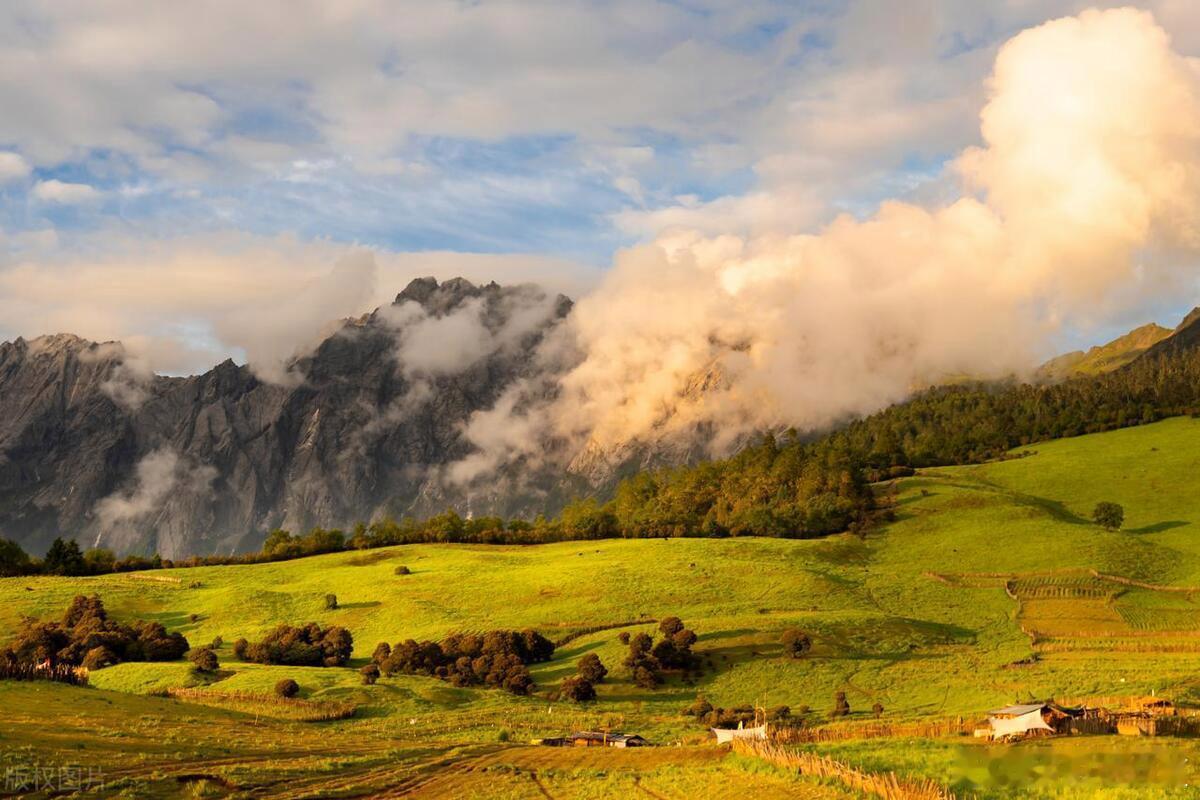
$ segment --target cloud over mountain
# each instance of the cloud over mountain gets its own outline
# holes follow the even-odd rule
[[[565,373],[554,401],[532,407],[511,430],[538,431],[527,452],[541,448],[547,432],[603,451],[634,439],[653,440],[706,428],[718,453],[750,431],[783,426],[814,428],[897,401],[915,388],[955,374],[998,375],[1028,369],[1038,341],[1065,321],[1096,319],[1196,285],[1195,260],[1200,252],[1200,86],[1193,63],[1173,52],[1167,35],[1148,13],[1121,8],[1052,21],[1016,36],[999,50],[981,117],[982,145],[965,149],[952,165],[964,188],[957,200],[930,206],[887,200],[866,220],[843,215],[816,234],[735,236],[677,229],[622,253],[597,290],[579,302],[568,326],[583,360]],[[476,439],[498,461],[522,451],[509,437]],[[702,392],[693,390],[698,378],[716,376]]]

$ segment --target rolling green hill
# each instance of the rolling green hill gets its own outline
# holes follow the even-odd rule
[[[534,779],[559,781],[554,797],[603,797],[596,780],[615,790],[643,780],[662,796],[693,796],[689,781],[725,781],[817,797],[837,797],[841,791],[761,768],[703,745],[706,731],[679,711],[701,693],[716,705],[810,706],[812,723],[825,723],[836,691],[845,691],[858,720],[879,702],[888,721],[974,716],[1015,699],[1161,692],[1185,700],[1200,700],[1200,610],[1195,593],[1153,587],[1200,587],[1200,420],[1176,418],[1150,425],[1029,446],[1017,457],[975,466],[930,469],[876,489],[894,502],[895,520],[860,537],[848,533],[818,540],[732,538],[578,541],[535,546],[411,545],[266,564],[169,570],[88,578],[29,577],[0,580],[0,631],[12,631],[22,615],[57,617],[76,593],[98,593],[114,617],[159,620],[198,646],[220,635],[222,667],[212,691],[264,693],[281,677],[295,677],[307,699],[355,701],[361,708],[355,718],[319,724],[277,719],[269,704],[252,712],[215,696],[206,705],[146,695],[201,683],[185,663],[119,665],[91,673],[92,689],[0,682],[0,707],[29,709],[0,722],[0,766],[26,761],[83,763],[88,752],[102,753],[114,773],[168,794],[182,786],[175,777],[200,774],[217,795],[234,786],[284,794],[277,782],[291,774],[322,797],[457,779],[460,796],[540,796]],[[347,626],[355,637],[354,667],[363,664],[378,641],[440,637],[455,631],[532,627],[563,643],[551,662],[532,667],[541,692],[554,688],[584,653],[597,653],[612,672],[595,703],[581,706],[452,686],[428,677],[398,676],[363,687],[355,668],[302,668],[239,664],[228,644],[242,636],[254,639],[277,623],[310,621]],[[652,619],[678,614],[698,635],[705,671],[693,687],[676,678],[654,691],[635,687],[621,664],[620,631],[654,630]],[[639,732],[656,743],[690,743],[672,763],[658,747],[644,755],[603,753],[570,756],[517,744],[582,726]],[[838,752],[869,767],[922,770],[885,748],[843,747]],[[777,640],[793,625],[811,632],[815,647],[805,659],[784,659]],[[1102,500],[1125,505],[1125,530],[1108,533],[1090,522],[1091,509]],[[463,763],[504,778],[509,795],[484,793],[458,771]],[[38,719],[52,708],[74,735],[34,734]],[[132,756],[152,734],[138,719],[158,720],[167,736],[145,756]],[[948,781],[964,779],[931,754],[929,774]],[[1013,797],[981,780],[969,785],[983,797]],[[325,610],[326,593],[336,593],[341,607]]]

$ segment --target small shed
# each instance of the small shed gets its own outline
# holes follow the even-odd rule
[[[989,712],[989,723],[993,739],[999,740],[1052,735],[1070,730],[1071,720],[1080,715],[1082,710],[1062,707],[1051,703],[1028,703],[1011,705]]]
[[[583,747],[613,747],[622,748],[647,746],[648,742],[638,734],[627,734],[616,732],[576,731],[564,737],[566,746]]]

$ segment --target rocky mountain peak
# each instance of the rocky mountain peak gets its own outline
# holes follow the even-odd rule
[[[500,292],[502,288],[494,282],[483,288],[462,277],[453,278],[441,283],[431,276],[412,280],[406,288],[397,295],[393,305],[398,305],[409,301],[417,303],[431,316],[442,316],[459,307],[466,299],[478,297],[486,293],[493,294]]]

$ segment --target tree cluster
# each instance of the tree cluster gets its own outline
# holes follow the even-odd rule
[[[170,661],[180,659],[189,648],[187,640],[179,633],[168,633],[160,622],[136,621],[129,624],[121,623],[109,617],[99,596],[81,596],[74,598],[61,620],[42,622],[27,617],[23,619],[10,646],[0,654],[0,658],[10,663],[81,666],[94,669],[125,661]]]
[[[760,721],[754,706],[738,706],[729,708],[715,707],[703,696],[698,696],[694,702],[682,711],[683,715],[695,717],[701,724],[711,728],[736,729],[740,725],[744,727],[752,727]],[[780,705],[765,712],[765,721],[778,727],[793,724],[790,706]]]
[[[376,648],[373,658],[385,675],[404,674],[426,675],[436,677],[458,686],[483,686],[501,688],[514,694],[522,695],[530,693],[535,687],[527,665],[550,660],[554,651],[554,643],[535,631],[494,630],[483,633],[453,634],[440,642],[407,640],[389,646],[383,642]]]
[[[344,666],[349,659],[353,648],[353,637],[347,629],[337,626],[322,629],[316,622],[301,626],[279,625],[260,642],[249,642],[244,638],[236,641],[234,645],[235,656],[244,661],[266,664],[301,666]]]
[[[559,696],[564,699],[570,700],[574,702],[584,702],[596,699],[595,685],[603,681],[608,671],[596,653],[589,653],[580,658],[577,664],[577,673],[564,679],[560,685]]]
[[[76,540],[56,538],[42,560],[32,558],[15,542],[0,537],[0,577],[10,577],[39,574],[76,577],[153,569],[162,567],[162,560],[156,556],[150,559],[132,555],[117,559],[112,551],[104,548],[94,548],[83,552]]]
[[[629,652],[623,662],[635,683],[642,688],[652,689],[662,682],[662,671],[667,670],[686,670],[695,667],[698,661],[691,648],[698,639],[695,633],[685,627],[679,617],[669,616],[660,621],[659,630],[661,637],[656,643],[650,634],[640,633],[628,638]]]

